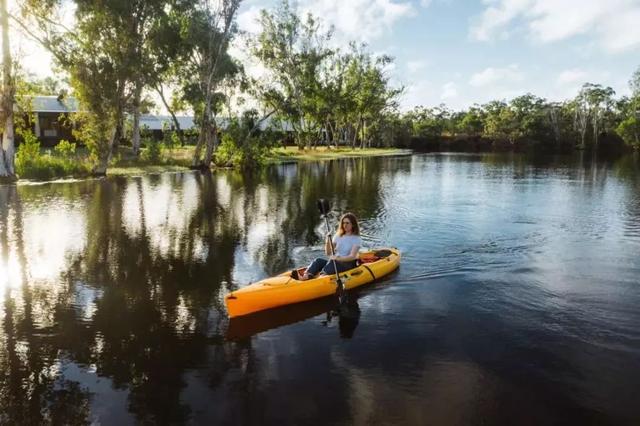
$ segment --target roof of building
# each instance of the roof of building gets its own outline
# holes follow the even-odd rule
[[[31,98],[31,106],[33,112],[43,112],[64,113],[77,112],[79,108],[78,100],[72,97],[50,96],[35,96]]]
[[[31,99],[32,112],[49,113],[71,113],[79,111],[79,103],[76,98],[68,96],[64,97],[56,96],[33,96]],[[173,121],[170,115],[163,115],[143,114],[140,118],[140,127],[152,130],[174,129]],[[294,130],[289,122],[277,120],[270,117],[258,124],[261,131],[269,128],[289,131]],[[194,116],[176,116],[182,130],[188,130],[195,127]],[[220,128],[225,129],[228,125],[229,119],[217,116],[216,121]]]
[[[167,115],[141,115],[140,120],[140,126],[152,130],[157,130],[172,129],[175,127],[171,116]],[[182,130],[187,130],[192,128],[195,126],[193,117],[189,116],[175,116]]]

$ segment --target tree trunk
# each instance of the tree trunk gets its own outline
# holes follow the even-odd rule
[[[200,131],[198,137],[198,141],[195,148],[191,166],[192,169],[196,169],[201,168],[202,164],[200,159],[203,147],[205,145],[206,131],[208,125],[205,117],[203,113],[200,127]]]
[[[118,138],[118,125],[116,124],[113,129],[107,148],[103,154],[100,157],[98,165],[93,169],[93,174],[100,176],[105,176],[107,170],[109,162],[112,158],[113,146],[114,148],[116,138]]]
[[[593,136],[594,148],[597,148],[598,142],[598,114],[597,110],[595,111],[594,111],[592,124],[593,130]]]
[[[366,148],[367,140],[367,133],[366,120],[363,120],[362,123],[362,132],[361,149],[362,149]]]
[[[183,130],[182,130],[178,120],[175,114],[172,109],[167,102],[165,97],[161,86],[155,88],[158,94],[159,94],[163,104],[169,113],[171,115],[175,130],[177,133],[180,144],[184,147],[186,143]]]
[[[210,144],[211,144],[211,112],[210,105],[206,105],[203,111],[202,116],[200,129],[200,133],[194,154],[191,168],[196,169],[204,169],[210,167],[210,159],[207,164],[206,159],[202,160],[201,157],[203,148],[206,148],[205,157],[208,153]]]
[[[116,141],[120,136],[123,111],[123,107],[120,103],[116,108],[114,116],[112,133],[109,142],[101,154],[98,165],[94,168],[93,173],[100,176],[106,175],[106,171],[113,154],[114,148],[117,144]],[[121,99],[121,95],[120,97],[117,99]]]
[[[210,167],[213,158],[213,154],[216,150],[218,145],[218,131],[217,126],[215,122],[215,116],[213,122],[210,126],[209,135],[207,142],[204,160],[204,164],[206,167]]]
[[[11,73],[12,61],[9,42],[9,31],[8,14],[6,0],[0,0],[0,22],[2,26],[3,66],[3,77],[2,104],[4,124],[4,130],[2,138],[2,144],[0,147],[0,181],[15,181],[17,178],[15,172],[15,152],[14,119],[13,109],[15,88]]]
[[[134,95],[134,111],[133,115],[132,136],[132,142],[133,154],[137,157],[139,156],[140,150],[141,135],[140,134],[140,107],[141,99],[142,85],[138,82]]]
[[[355,149],[356,146],[359,129],[359,122],[358,124],[353,130],[353,135],[352,144],[351,142],[352,149]]]

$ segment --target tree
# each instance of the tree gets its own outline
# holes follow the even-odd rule
[[[200,133],[192,161],[192,168],[209,168],[213,154],[218,144],[218,130],[215,118],[223,99],[221,87],[226,78],[235,75],[240,69],[228,53],[229,44],[236,31],[234,19],[241,0],[221,0],[217,3],[206,0],[197,0],[189,16],[187,26],[183,29],[186,35],[184,43],[189,55],[179,72],[183,82],[184,99],[192,106],[200,128]]]
[[[485,114],[481,107],[477,106],[474,106],[464,113],[462,118],[457,127],[457,130],[461,133],[471,136],[478,136],[483,133],[484,129]]]
[[[9,17],[7,7],[7,0],[0,0],[0,23],[2,31],[3,65],[2,98],[1,103],[2,111],[0,115],[0,122],[3,126],[2,144],[0,147],[0,180],[11,181],[16,180],[15,167],[14,114],[13,113],[15,93],[15,87],[14,80],[12,76],[12,62],[9,37]]]
[[[547,120],[546,105],[545,100],[529,93],[515,98],[510,102],[510,108],[513,112],[517,123],[516,138],[527,138],[533,140],[541,141],[549,139],[550,135],[549,129],[546,125]]]
[[[615,92],[611,87],[604,87],[598,84],[594,84],[586,83],[581,91],[582,95],[586,97],[587,102],[589,106],[593,133],[593,142],[595,147],[597,147],[599,140],[599,134],[601,130],[606,130],[611,109]]]
[[[618,110],[620,111],[621,121],[617,126],[616,131],[621,138],[628,144],[637,149],[640,148],[640,68],[637,68],[629,82],[632,93],[630,98],[624,98],[618,102]]]
[[[20,23],[23,29],[53,54],[55,59],[62,69],[69,73],[71,85],[85,112],[80,120],[84,127],[81,136],[91,151],[95,163],[94,170],[95,174],[104,174],[118,141],[122,137],[125,112],[131,109],[136,117],[139,113],[140,97],[143,86],[148,82],[148,75],[155,70],[153,62],[154,55],[148,44],[163,28],[163,18],[168,10],[177,4],[179,0],[76,0],[75,18],[76,24],[73,29],[64,27],[58,19],[52,18],[61,8],[63,0],[27,0],[24,4],[23,14],[32,21]]]
[[[332,30],[321,32],[319,22],[309,13],[303,21],[290,6],[287,0],[283,0],[274,14],[263,10],[260,17],[261,31],[257,38],[251,42],[251,52],[269,72],[269,77],[263,79],[262,83],[256,82],[258,96],[263,103],[284,117],[292,124],[295,134],[296,142],[299,147],[309,146],[313,140],[319,137],[322,121],[321,115],[326,117],[326,107],[322,106],[320,79],[320,74],[324,60],[333,53],[326,45],[332,35]]]
[[[485,123],[484,127],[487,135],[494,138],[507,139],[510,143],[514,143],[516,138],[519,136],[519,124],[515,110],[509,106],[505,101],[491,101],[483,106],[486,113]]]

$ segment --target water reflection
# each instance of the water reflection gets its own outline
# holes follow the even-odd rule
[[[609,162],[500,156],[431,155],[279,165],[251,175],[234,172],[169,174],[38,185],[0,186],[0,373],[0,423],[179,423],[337,422],[466,423],[479,414],[498,423],[536,411],[535,421],[552,423],[563,410],[572,420],[612,422],[638,418],[630,391],[640,372],[618,369],[640,355],[637,311],[640,237],[640,175],[636,158]],[[331,298],[228,321],[223,296],[237,287],[309,261],[321,252],[322,225],[314,201],[327,197],[337,213],[350,209],[361,216],[365,245],[396,244],[406,253],[399,273],[356,294],[350,307],[337,311]],[[615,401],[603,393],[618,388]]]

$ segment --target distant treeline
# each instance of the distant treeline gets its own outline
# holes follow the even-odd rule
[[[559,152],[575,149],[594,149],[611,152],[640,147],[640,69],[633,74],[630,82],[632,97],[615,98],[613,89],[590,83],[584,84],[576,98],[562,102],[551,102],[531,94],[516,97],[509,102],[493,101],[483,105],[476,105],[464,111],[452,111],[443,105],[433,108],[418,107],[407,113],[397,115],[393,120],[395,144],[422,150],[524,150],[534,148]]]

